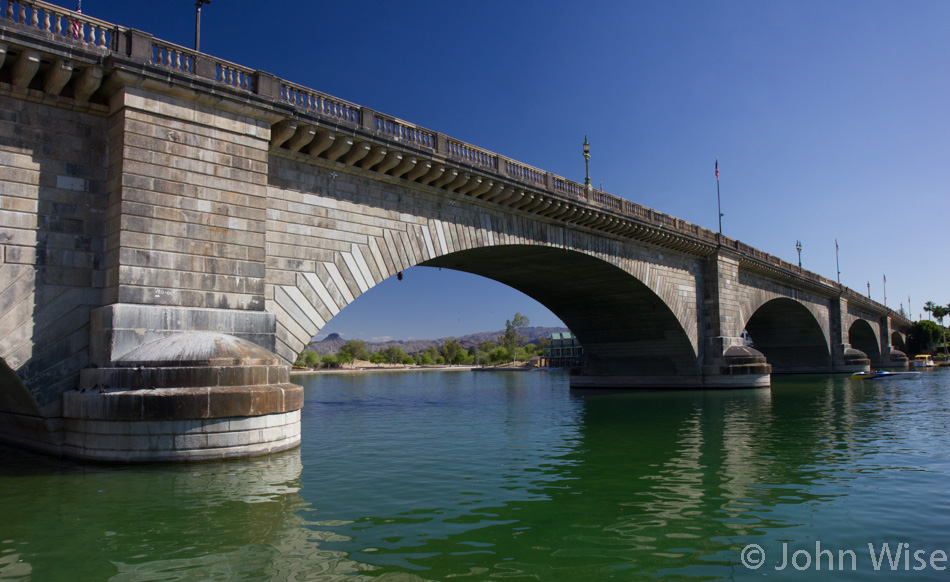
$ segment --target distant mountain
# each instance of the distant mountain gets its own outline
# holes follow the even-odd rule
[[[345,341],[339,334],[332,333],[319,342],[311,342],[309,347],[319,354],[336,354]]]
[[[468,349],[485,341],[497,341],[498,336],[503,335],[505,330],[483,332],[465,335],[456,338],[450,337],[426,340],[395,340],[383,342],[366,342],[368,350],[372,353],[391,346],[397,346],[407,353],[411,354],[428,349],[431,346],[439,347],[451,339],[457,339],[464,349]],[[338,334],[332,333],[322,340],[311,342],[309,348],[320,354],[337,354],[340,348],[347,340]],[[567,332],[569,328],[563,327],[529,327],[521,330],[528,343],[537,343],[540,338],[549,338],[552,333]]]

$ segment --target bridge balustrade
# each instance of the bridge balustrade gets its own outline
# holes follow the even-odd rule
[[[498,169],[498,160],[497,155],[454,139],[446,139],[446,153],[450,156],[480,166],[494,170]]]
[[[584,188],[581,184],[559,177],[555,177],[553,181],[555,191],[564,194],[573,199],[579,199],[583,198]]]
[[[394,139],[410,143],[431,150],[435,150],[437,146],[436,133],[393,118],[374,113],[374,130],[378,133],[386,135]]]
[[[504,166],[505,174],[511,177],[518,179],[522,181],[539,185],[546,185],[546,173],[542,170],[510,160],[505,160]]]
[[[257,92],[256,83],[256,73],[250,69],[222,61],[218,60],[215,64],[216,74],[216,80],[221,83],[240,89],[252,92]]]
[[[357,126],[362,123],[362,112],[359,106],[286,81],[281,81],[280,99],[285,102],[307,111],[315,113]]]
[[[127,29],[43,2],[6,0],[0,2],[0,18],[61,37],[68,38],[90,45],[115,50],[118,34]]]
[[[195,52],[186,50],[176,45],[159,41],[153,41],[152,46],[152,63],[172,70],[190,73],[195,73]]]

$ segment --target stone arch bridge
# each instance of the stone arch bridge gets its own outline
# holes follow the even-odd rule
[[[585,368],[570,380],[573,387],[768,387],[771,372],[834,372],[907,363],[899,350],[910,323],[887,308],[820,276],[716,233],[444,135],[281,79],[38,1],[8,1],[0,17],[0,415],[1,438],[57,454],[112,460],[201,459],[260,454],[298,444],[301,389],[289,383],[287,364],[332,317],[370,287],[416,264],[477,273],[521,290],[547,306],[569,326],[585,347]],[[754,349],[744,344],[743,329],[754,339]]]

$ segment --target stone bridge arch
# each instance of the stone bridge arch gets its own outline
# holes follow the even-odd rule
[[[631,369],[645,383],[662,385],[670,377],[698,379],[701,372],[695,342],[678,316],[690,314],[682,297],[670,293],[671,289],[660,280],[664,277],[658,268],[646,273],[648,279],[644,282],[626,270],[603,259],[579,252],[540,246],[511,247],[497,246],[456,252],[426,262],[422,265],[444,267],[488,277],[518,290],[541,302],[567,324],[584,347],[586,375],[596,376],[630,375]],[[666,293],[662,298],[657,291]]]
[[[588,373],[608,376],[637,363],[645,377],[665,374],[687,378],[686,383],[701,383],[701,334],[698,299],[702,283],[703,257],[575,228],[526,212],[514,212],[470,196],[448,193],[442,188],[387,178],[349,166],[333,166],[293,152],[271,152],[268,181],[265,310],[277,316],[276,352],[289,363],[332,317],[376,284],[415,265],[437,266],[475,273],[519,289],[554,311],[585,343]],[[627,340],[616,343],[609,339],[623,336],[615,322],[625,322]],[[601,315],[593,306],[615,306]]]
[[[891,334],[891,346],[895,349],[906,354],[907,350],[906,342],[904,335],[897,331],[893,331]]]
[[[879,333],[871,323],[864,319],[856,318],[850,326],[848,332],[849,343],[855,349],[859,350],[865,354],[870,361],[872,366],[880,366],[882,363],[882,358]]]
[[[737,288],[738,301],[737,334],[743,330],[747,331],[754,344],[754,348],[764,354],[775,373],[805,373],[830,371],[832,364],[832,335],[830,311],[828,301],[825,297],[786,285],[748,270],[740,270],[738,277],[739,284]]]
[[[745,328],[754,343],[754,348],[764,354],[774,373],[826,372],[832,366],[832,356],[829,342],[826,320],[819,319],[807,304],[785,297],[775,297],[758,306],[744,324]]]
[[[641,381],[661,385],[676,377],[678,382],[701,382],[696,298],[698,282],[692,263],[685,257],[667,254],[666,265],[648,261],[656,251],[619,244],[601,245],[600,252],[569,250],[564,243],[565,237],[594,244],[598,241],[551,226],[522,220],[511,221],[483,213],[467,222],[430,218],[423,224],[413,221],[402,228],[382,229],[361,243],[354,242],[321,262],[298,258],[281,262],[288,269],[274,269],[265,308],[277,317],[277,353],[291,362],[329,320],[371,287],[415,265],[448,268],[484,276],[517,289],[545,305],[572,329],[585,347],[587,374],[610,376],[636,368]],[[294,248],[277,242],[275,252],[293,250],[302,257],[314,250],[319,257],[324,252],[309,248],[298,233]],[[398,225],[398,214],[389,218]]]

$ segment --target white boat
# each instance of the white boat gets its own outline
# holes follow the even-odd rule
[[[920,367],[932,367],[935,365],[932,356],[927,354],[922,354],[916,356],[913,361],[913,365],[915,368]]]

